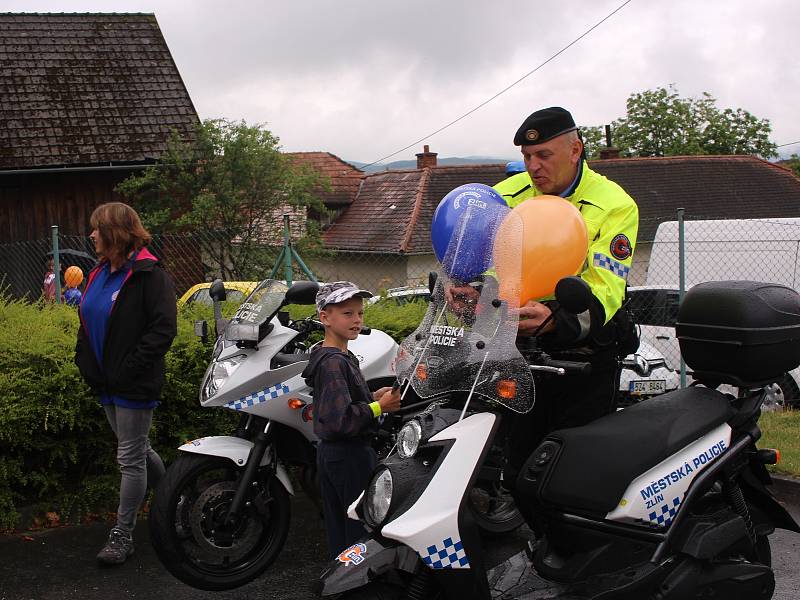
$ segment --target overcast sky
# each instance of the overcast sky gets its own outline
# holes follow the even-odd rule
[[[285,151],[329,151],[345,159],[370,163],[403,148],[467,112],[542,63],[623,3],[619,0],[562,0],[558,2],[480,0],[301,0],[297,1],[121,0],[86,1],[1,0],[0,10],[12,12],[154,12],[201,119],[221,117],[265,124],[280,137]],[[530,111],[555,104],[570,109],[579,125],[601,125],[623,116],[629,94],[674,83],[682,97],[711,92],[720,108],[742,108],[772,123],[772,140],[779,145],[800,141],[800,61],[798,55],[800,4],[797,0],[634,0],[598,28],[534,74],[476,112],[426,141],[441,156],[485,156],[516,158],[519,152],[512,146],[513,133]],[[422,142],[387,160],[409,159],[422,150]],[[781,149],[781,153],[800,152],[799,144]]]

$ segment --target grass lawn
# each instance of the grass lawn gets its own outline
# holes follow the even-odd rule
[[[781,461],[769,470],[775,472],[800,477],[800,410],[780,412],[767,412],[762,415],[759,422],[763,435],[757,444],[759,448],[778,448],[781,453]]]

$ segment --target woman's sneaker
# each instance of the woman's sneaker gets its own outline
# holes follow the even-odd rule
[[[123,564],[130,555],[134,554],[134,547],[131,533],[115,526],[111,531],[108,539],[105,545],[97,555],[98,562],[109,565]]]

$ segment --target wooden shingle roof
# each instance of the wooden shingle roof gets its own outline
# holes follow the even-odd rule
[[[361,182],[365,178],[365,173],[330,152],[291,152],[286,154],[294,163],[308,167],[315,171],[328,181],[330,185],[330,190],[316,190],[317,194],[327,207],[333,207],[349,206],[357,196]]]
[[[159,157],[165,148],[170,131],[174,128],[186,139],[192,136],[198,117],[154,16],[150,14],[18,14],[2,13],[0,20],[0,169],[148,162]]]

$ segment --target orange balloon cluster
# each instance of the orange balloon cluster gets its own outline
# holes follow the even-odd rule
[[[67,287],[74,288],[79,286],[83,280],[84,276],[82,271],[79,266],[73,265],[66,269],[64,273],[64,280]]]
[[[501,287],[500,292],[502,298],[520,306],[527,302],[552,295],[559,280],[564,277],[577,274],[587,258],[588,246],[587,229],[580,212],[569,202],[560,197],[544,195],[526,200],[513,209],[505,219],[498,230],[494,245],[494,260]]]

